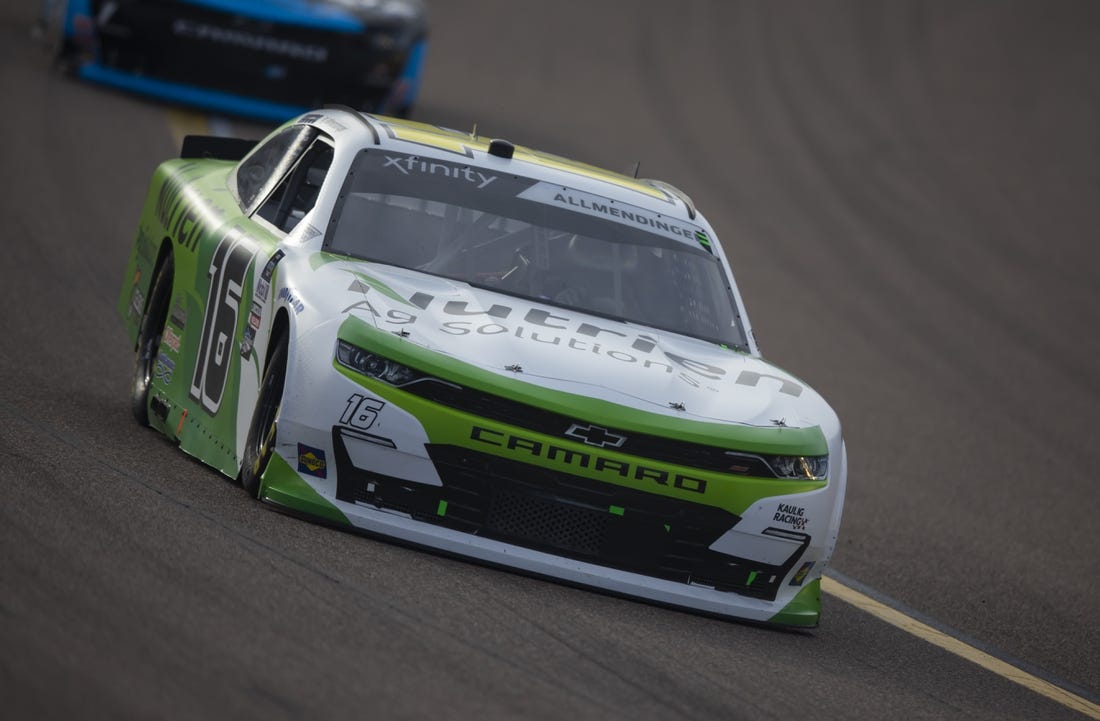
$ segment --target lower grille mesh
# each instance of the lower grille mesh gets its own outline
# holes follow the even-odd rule
[[[587,554],[598,554],[604,542],[608,514],[574,506],[568,506],[536,498],[526,497],[507,491],[496,493],[487,518],[487,527],[505,537],[530,541],[561,549]]]

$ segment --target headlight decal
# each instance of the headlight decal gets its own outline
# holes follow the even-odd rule
[[[828,477],[828,455],[821,456],[775,456],[765,457],[766,462],[778,478],[808,480],[822,480]]]
[[[391,385],[400,387],[424,376],[403,365],[342,340],[338,340],[336,358],[339,363],[352,370],[382,381]]]

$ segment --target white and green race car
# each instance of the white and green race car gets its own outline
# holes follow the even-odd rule
[[[820,578],[837,538],[845,489],[845,451],[837,415],[807,384],[762,359],[724,252],[711,227],[683,193],[662,182],[631,178],[494,139],[332,107],[298,117],[258,143],[189,136],[181,155],[155,170],[118,306],[137,352],[133,384],[134,415],[262,500],[306,517],[541,576],[706,613],[790,626],[816,626],[820,613]]]

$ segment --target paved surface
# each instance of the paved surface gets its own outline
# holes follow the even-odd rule
[[[435,29],[419,117],[624,169],[640,159],[642,173],[683,186],[713,222],[730,254],[766,355],[823,391],[845,423],[851,463],[849,496],[835,568],[980,641],[1095,694],[1100,687],[1100,494],[1097,490],[1100,327],[1097,269],[1100,258],[1100,5],[1093,2],[682,3],[677,2],[433,3]],[[474,718],[483,719],[1076,718],[1072,712],[827,597],[823,626],[809,634],[780,632],[690,615],[527,578],[299,522],[248,500],[237,487],[132,423],[126,397],[132,355],[113,310],[148,179],[157,162],[176,152],[165,107],[54,76],[28,33],[32,3],[5,3],[0,11],[2,267],[0,341],[0,694],[4,718]],[[255,137],[264,128],[241,123],[235,129]]]

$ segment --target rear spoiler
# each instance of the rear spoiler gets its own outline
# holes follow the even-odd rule
[[[183,141],[180,154],[180,158],[193,159],[240,160],[255,147],[258,141],[216,136],[194,135],[186,135]]]

